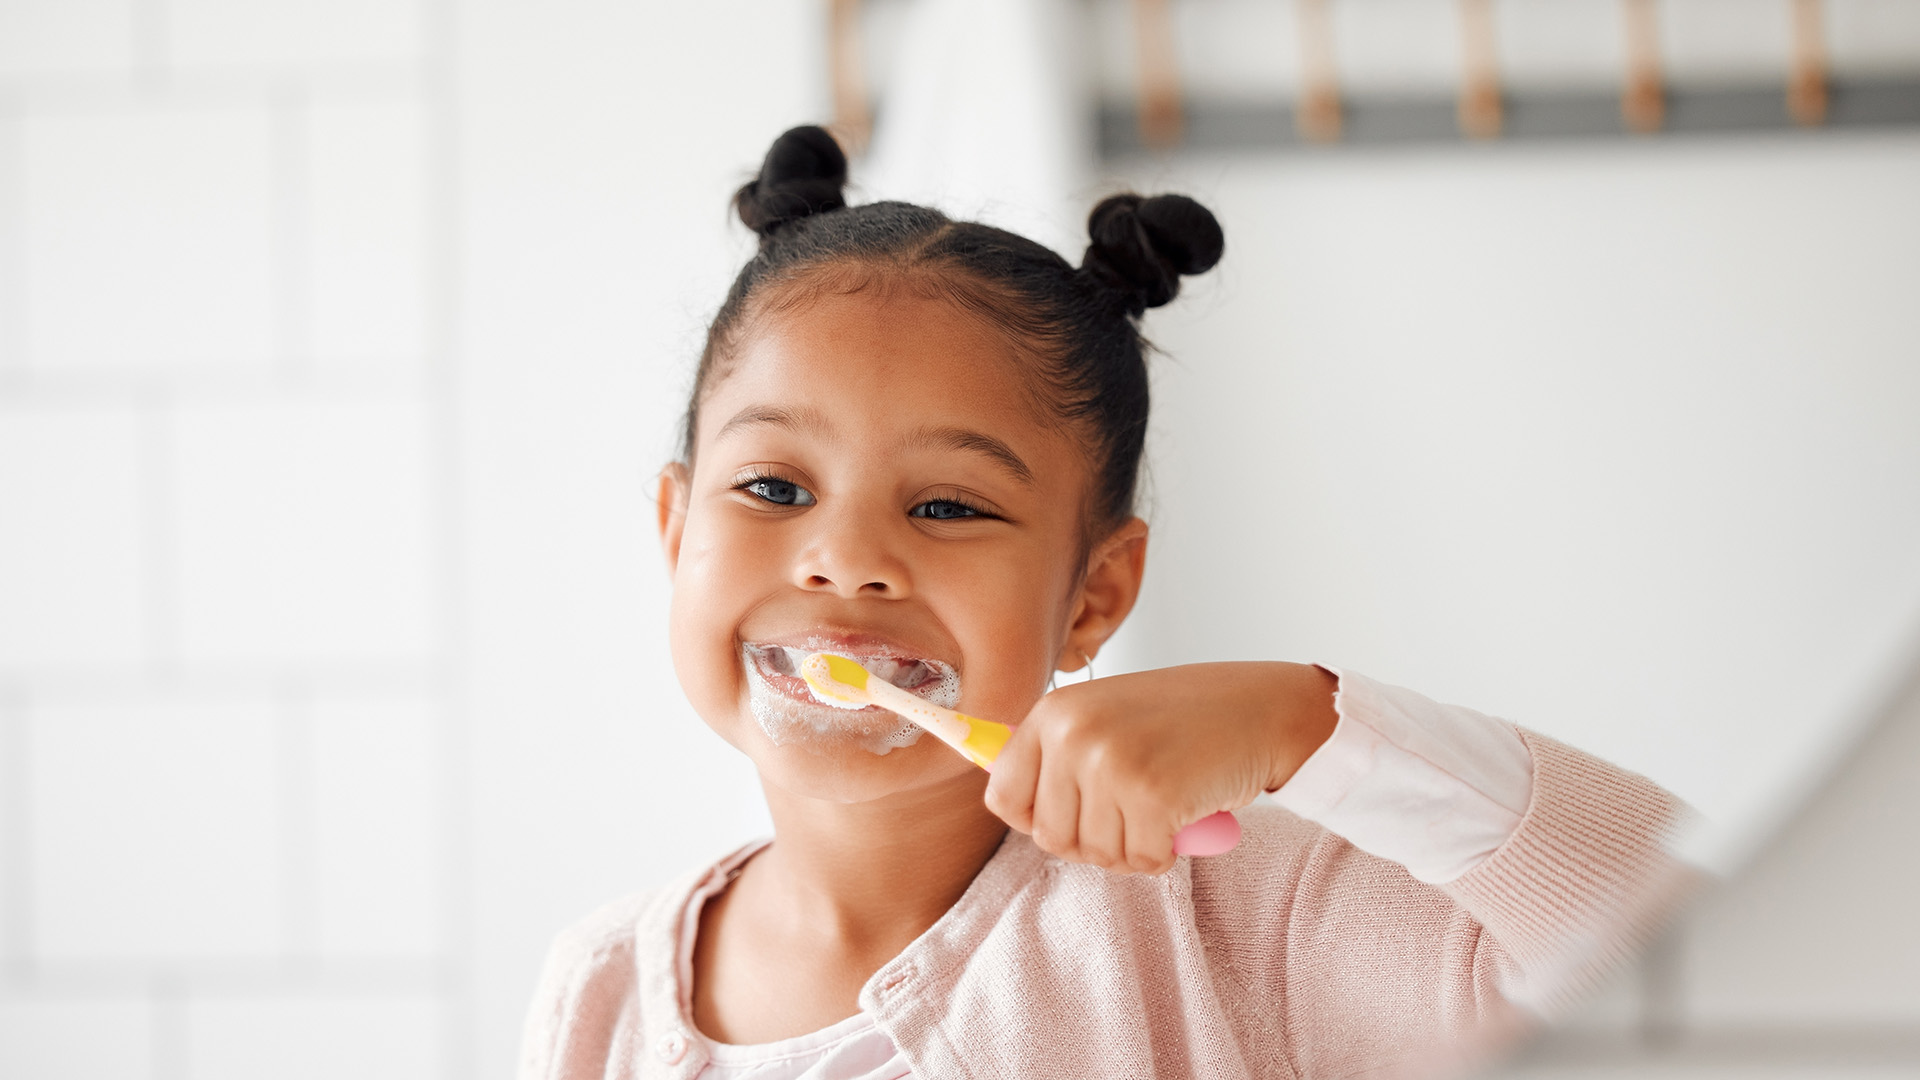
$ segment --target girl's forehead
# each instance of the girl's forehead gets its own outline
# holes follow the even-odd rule
[[[903,290],[819,294],[765,313],[736,344],[725,374],[701,405],[702,438],[719,433],[740,408],[770,407],[808,411],[829,427],[900,428],[936,423],[969,428],[984,426],[1034,448],[1061,441],[1061,428],[1037,396],[1032,365],[996,327],[946,301]]]

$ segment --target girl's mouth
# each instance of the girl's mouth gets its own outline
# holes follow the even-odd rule
[[[918,741],[923,731],[915,723],[873,706],[858,708],[824,704],[815,699],[798,672],[805,657],[816,651],[830,651],[857,661],[874,676],[949,709],[957,705],[960,693],[959,674],[952,665],[933,659],[902,656],[875,642],[854,643],[822,636],[817,640],[807,639],[807,647],[768,643],[742,643],[741,654],[747,677],[750,709],[765,734],[776,745],[792,745],[829,757],[855,748],[880,756]]]
[[[856,661],[872,675],[902,689],[927,697],[943,696],[940,691],[956,684],[952,667],[937,660],[868,653],[864,650],[836,648],[825,643],[819,648],[804,648],[774,644],[747,643],[742,650],[748,663],[769,687],[792,699],[809,704],[819,704],[798,674],[801,663],[814,652],[829,651]],[[872,705],[863,711],[875,710]]]

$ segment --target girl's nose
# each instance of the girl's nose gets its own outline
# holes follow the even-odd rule
[[[843,510],[832,515],[818,514],[815,519],[821,527],[801,552],[793,567],[794,584],[806,590],[831,592],[845,598],[866,597],[897,599],[906,597],[910,580],[906,563],[888,544],[886,523],[867,516]]]

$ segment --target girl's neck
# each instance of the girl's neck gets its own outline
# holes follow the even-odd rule
[[[799,798],[765,784],[776,829],[776,843],[748,861],[732,885],[705,904],[694,947],[693,1020],[711,1038],[734,1043],[763,1043],[818,1030],[857,1013],[862,985],[952,907],[998,848],[1006,829],[983,805],[984,773],[930,789],[869,804],[838,804]]]
[[[953,906],[1000,845],[1007,827],[984,807],[985,773],[973,773],[936,788],[871,803],[841,804],[797,797],[767,785],[766,793],[777,839],[751,866],[762,874],[765,893],[781,898],[799,925],[839,937],[845,947],[893,956]]]

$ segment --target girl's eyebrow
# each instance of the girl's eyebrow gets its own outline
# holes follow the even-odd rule
[[[916,431],[905,443],[909,448],[930,447],[951,449],[986,457],[1023,485],[1030,487],[1034,484],[1034,471],[1005,441],[982,432],[954,427],[931,427]],[[716,443],[736,431],[762,425],[776,426],[800,434],[807,434],[830,441],[834,435],[831,422],[823,412],[815,408],[755,404],[745,407],[728,420],[715,435]]]
[[[908,441],[911,446],[942,447],[980,455],[986,457],[1002,468],[1014,479],[1025,486],[1031,487],[1035,481],[1033,471],[1004,441],[981,432],[961,428],[940,427],[921,429]]]
[[[818,409],[804,406],[796,408],[771,405],[750,405],[738,412],[723,425],[715,435],[715,441],[719,441],[735,431],[759,425],[769,425],[784,428],[798,434],[810,434],[824,439],[832,436],[832,425],[824,413]]]

